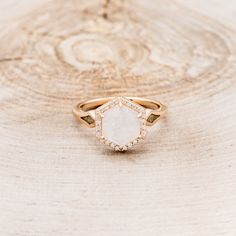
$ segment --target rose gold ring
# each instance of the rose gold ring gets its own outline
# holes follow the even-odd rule
[[[111,147],[117,151],[124,151],[143,140],[146,135],[147,130],[147,126],[152,126],[157,123],[160,118],[165,114],[167,107],[158,101],[136,97],[108,97],[85,101],[78,104],[73,108],[73,113],[78,120],[90,128],[96,127],[96,137],[103,143]]]

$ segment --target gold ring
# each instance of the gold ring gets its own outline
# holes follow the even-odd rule
[[[147,130],[147,126],[152,126],[166,113],[167,107],[158,101],[144,98],[134,97],[110,97],[106,98],[102,98],[84,101],[76,105],[73,110],[73,113],[78,120],[90,128],[96,127],[96,137],[103,143],[111,147],[117,151],[124,151],[143,140],[146,135]]]

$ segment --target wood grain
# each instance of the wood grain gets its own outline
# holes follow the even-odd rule
[[[235,1],[211,0],[184,0],[90,1],[80,0],[58,1],[3,0],[0,4],[0,120],[0,235],[7,236],[59,236],[98,235],[157,236],[236,236],[236,125],[236,36]],[[125,153],[115,153],[104,148],[97,143],[93,131],[80,126],[74,119],[71,113],[72,106],[82,99],[116,95],[131,95],[158,99],[169,106],[168,116],[160,125],[162,129],[152,131],[145,143],[133,151]]]

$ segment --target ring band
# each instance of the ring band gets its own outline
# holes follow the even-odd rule
[[[118,151],[122,151],[126,150],[143,139],[146,134],[146,126],[152,126],[165,114],[167,107],[161,103],[161,102],[149,99],[137,97],[107,97],[84,101],[76,105],[73,110],[73,113],[77,120],[91,128],[96,127],[96,135],[102,143],[106,144]]]

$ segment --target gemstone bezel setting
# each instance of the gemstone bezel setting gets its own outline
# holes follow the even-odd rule
[[[146,135],[146,112],[145,108],[129,99],[122,97],[118,97],[114,99],[97,108],[95,112],[96,133],[96,137],[100,140],[101,143],[103,143],[108,146],[117,151],[126,151],[126,150],[131,148],[136,144],[143,140]],[[131,141],[125,144],[126,145],[121,145],[113,141],[106,138],[103,134],[103,119],[106,114],[105,114],[107,111],[112,109],[116,107],[117,106],[121,107],[123,106],[137,113],[137,119],[138,119],[140,123],[139,128],[140,126],[139,135]]]

